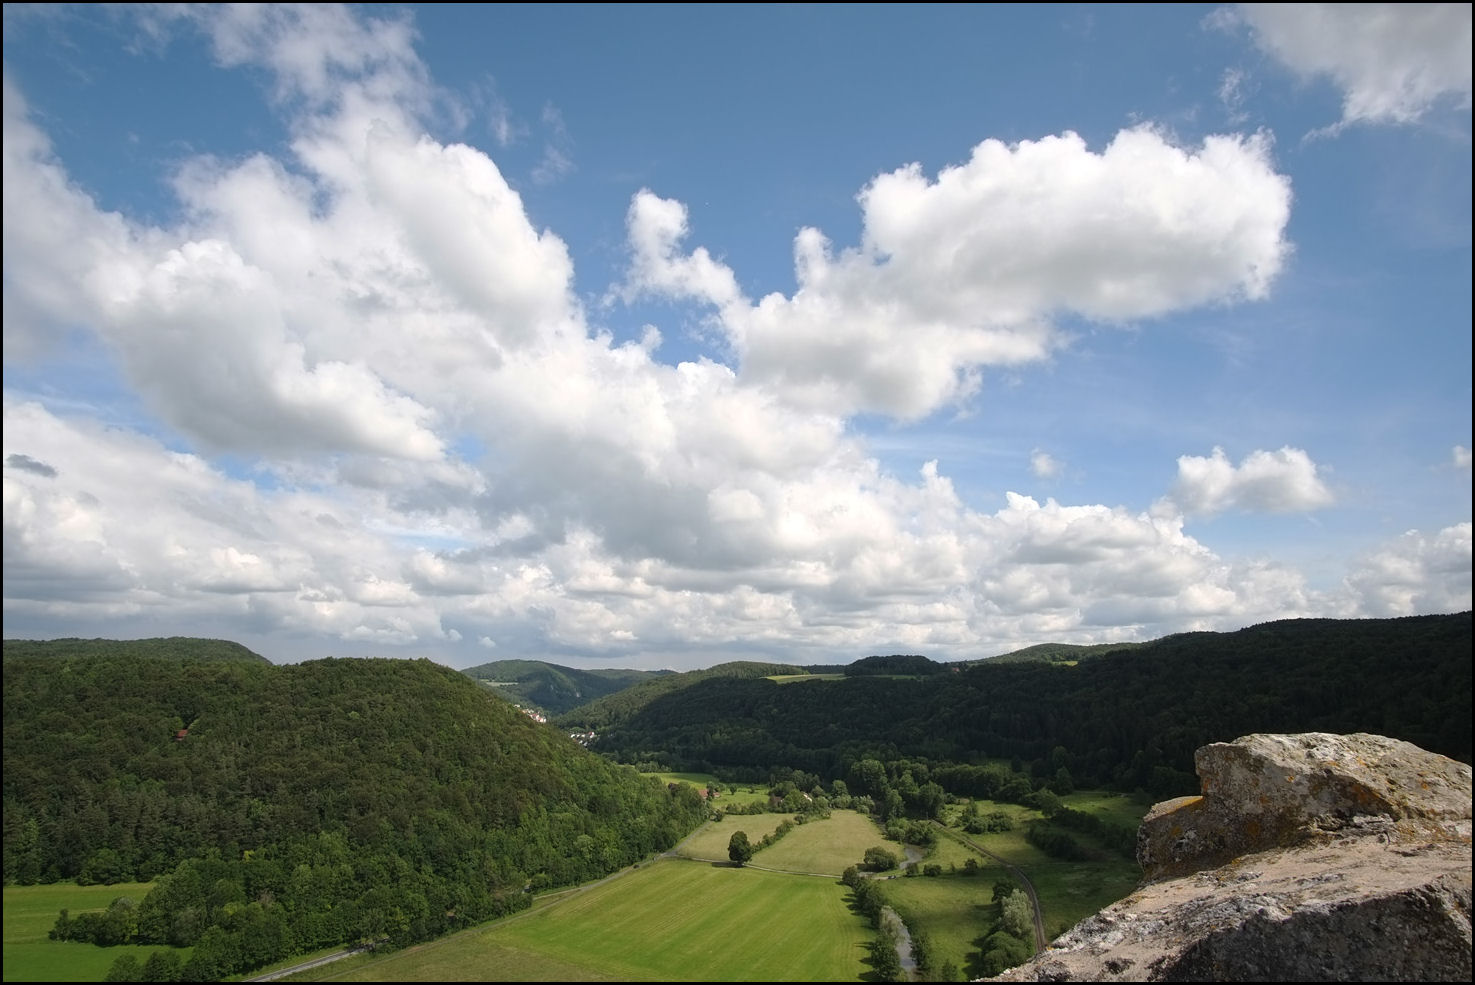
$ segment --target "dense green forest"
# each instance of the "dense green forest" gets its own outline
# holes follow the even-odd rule
[[[982,663],[915,678],[857,676],[780,685],[764,679],[711,675],[671,690],[604,722],[598,748],[619,759],[750,778],[780,764],[827,778],[845,778],[857,760],[916,761],[953,777],[949,792],[980,796],[978,786],[963,781],[988,759],[1002,760],[1039,781],[1055,780],[1063,767],[1072,785],[1137,789],[1163,797],[1197,790],[1191,759],[1198,746],[1255,732],[1367,731],[1396,737],[1468,762],[1471,755],[1471,613],[1379,620],[1292,620],[1269,623],[1232,633],[1187,633],[1065,665],[1044,659]]]
[[[712,680],[760,680],[768,677],[802,673],[808,668],[776,663],[739,661],[726,663],[701,670],[659,676],[642,681],[630,687],[587,703],[560,717],[559,724],[568,728],[602,731],[612,725],[626,720],[658,700]]]
[[[266,658],[233,641],[184,637],[129,640],[89,639],[68,638],[49,640],[4,640],[3,658],[39,657],[62,658],[104,656],[119,658],[143,658],[200,661],[243,661],[266,664],[270,663]]]
[[[1000,663],[1027,662],[1074,663],[1108,653],[1130,651],[1148,644],[1136,642],[1085,645],[1049,643],[1035,645],[990,658],[987,662],[996,665]],[[969,665],[979,663],[975,661]]]
[[[4,667],[4,878],[8,882],[157,880],[154,892],[107,927],[93,921],[59,929],[91,940],[123,928],[137,943],[195,944],[187,978],[210,980],[287,955],[360,939],[410,943],[526,906],[528,888],[583,882],[671,846],[705,816],[695,790],[668,787],[586,751],[549,726],[538,724],[461,674],[426,661],[330,659],[296,665],[128,656],[20,656],[7,640]]]
[[[648,679],[669,675],[671,671],[648,671],[617,669],[584,670],[529,660],[501,660],[477,666],[463,671],[467,676],[495,687],[498,694],[517,704],[537,709],[551,715],[559,715],[604,696],[623,690]]]

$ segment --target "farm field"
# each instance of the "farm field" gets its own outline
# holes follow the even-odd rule
[[[833,880],[667,858],[629,872],[534,911],[476,930],[377,959],[358,959],[322,968],[313,980],[376,981],[605,981],[857,981],[867,972],[865,943],[874,936],[865,920],[849,909],[846,889]]]
[[[745,831],[751,843],[756,844],[760,839],[773,832],[790,815],[766,814],[754,815],[726,815],[722,820],[707,822],[678,846],[676,852],[689,859],[727,861],[729,842],[736,831]],[[759,856],[755,856],[754,861],[758,861]]]
[[[3,977],[5,982],[101,982],[114,961],[124,953],[132,953],[143,963],[153,951],[163,949],[155,946],[126,946],[102,948],[87,943],[50,941],[47,935],[55,924],[60,910],[66,907],[73,915],[90,910],[104,910],[118,896],[128,896],[140,902],[152,887],[152,883],[125,883],[106,886],[79,886],[69,883],[39,886],[5,887],[3,891]],[[188,951],[180,951],[182,959],[188,956]]]
[[[867,848],[884,845],[900,855],[900,846],[885,842],[879,828],[869,817],[850,810],[835,810],[828,819],[798,825],[779,841],[754,855],[752,863],[763,867],[799,872],[824,873],[839,878],[847,866],[860,864]]]

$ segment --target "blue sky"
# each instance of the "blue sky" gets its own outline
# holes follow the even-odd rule
[[[203,635],[238,639],[279,662],[331,654],[425,656],[459,667],[515,656],[584,666],[693,667],[739,657],[837,663],[884,651],[973,659],[1044,641],[1092,643],[1306,616],[1366,617],[1469,610],[1471,603],[1471,38],[1469,5],[650,7],[5,7],[4,620],[8,637]]]

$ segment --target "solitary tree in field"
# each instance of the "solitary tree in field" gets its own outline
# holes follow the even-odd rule
[[[728,849],[730,861],[741,867],[752,858],[755,850],[744,831],[735,831],[730,840]]]

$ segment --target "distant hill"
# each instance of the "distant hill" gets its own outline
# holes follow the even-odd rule
[[[1086,659],[1112,653],[1137,649],[1151,644],[1140,642],[1121,642],[1086,645],[1051,643],[1035,645],[989,658],[985,661],[968,661],[966,666],[973,666],[986,662],[995,664],[1002,663],[1037,662],[1060,664],[1070,664]]]
[[[845,676],[928,676],[947,671],[947,665],[936,662],[922,655],[889,655],[887,656],[869,656],[858,660],[845,667],[843,671]]]
[[[129,640],[64,638],[48,640],[5,639],[3,643],[4,660],[21,657],[71,658],[84,657],[114,657],[206,661],[245,661],[270,664],[268,659],[240,644],[226,640],[183,637]]]
[[[673,768],[765,777],[776,763],[827,778],[845,777],[853,763],[867,758],[972,764],[1001,759],[1042,779],[1065,769],[1078,785],[1143,790],[1160,797],[1194,790],[1193,753],[1200,746],[1257,732],[1369,732],[1401,739],[1469,763],[1472,749],[1472,616],[1461,614],[1361,620],[1301,619],[1267,623],[1234,632],[1181,634],[1063,664],[1046,659],[988,660],[951,672],[921,677],[855,676],[778,686],[755,675],[691,679],[607,720],[596,747],[626,761],[661,761]]]
[[[463,671],[467,676],[495,687],[498,693],[517,704],[538,709],[552,716],[557,716],[597,699],[653,678],[670,675],[672,671],[648,671],[621,669],[577,669],[533,660],[501,660],[477,666]]]
[[[692,687],[704,681],[719,679],[735,679],[748,680],[807,673],[810,669],[802,666],[759,662],[735,661],[700,670],[669,674],[645,680],[579,707],[559,717],[559,726],[600,731],[613,724],[627,720],[651,703],[663,697]]]

